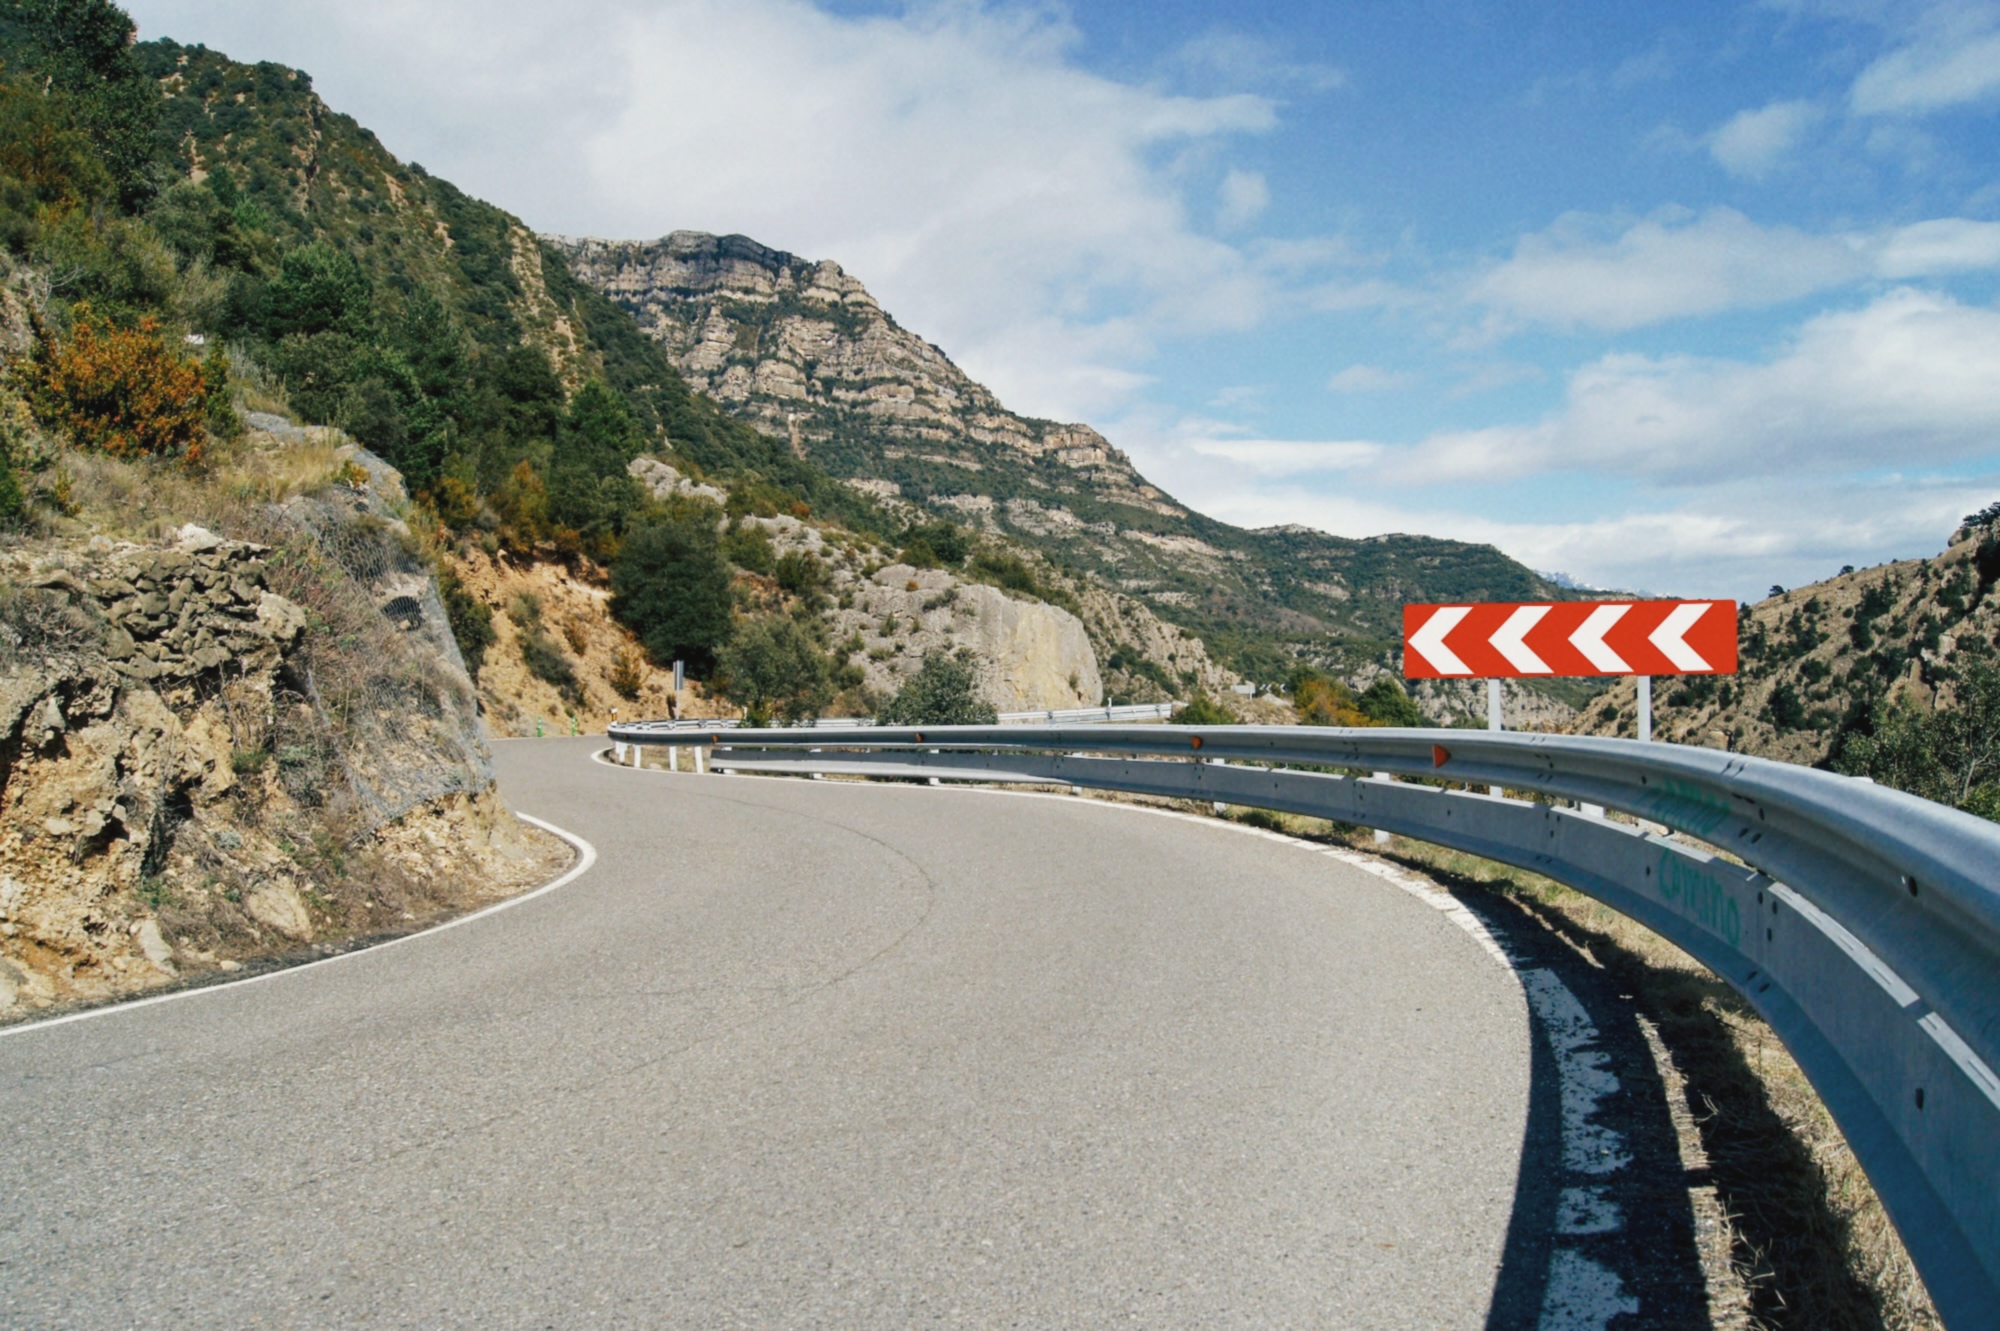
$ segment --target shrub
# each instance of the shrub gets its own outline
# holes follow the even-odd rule
[[[201,367],[184,360],[160,333],[156,320],[148,319],[131,328],[117,327],[79,306],[77,323],[68,341],[58,344],[46,328],[39,329],[31,376],[30,406],[45,425],[68,432],[79,445],[123,458],[139,456],[178,457],[189,462],[199,461],[209,413],[209,385]]]
[[[635,632],[656,664],[683,658],[697,671],[713,663],[716,648],[730,635],[730,576],[712,526],[701,520],[661,522],[637,528],[625,540],[611,570],[612,612]]]
[[[455,575],[446,571],[440,574],[439,583],[448,622],[464,660],[469,675],[476,680],[487,649],[497,639],[491,623],[492,611],[469,592]]]
[[[824,564],[811,553],[802,551],[789,551],[776,560],[775,575],[779,585],[786,592],[804,599],[810,599],[821,594],[827,585],[828,577]]]
[[[1772,690],[1766,705],[1766,714],[1771,723],[1780,731],[1804,729],[1808,720],[1805,707],[1794,686],[1788,682],[1780,684]]]
[[[776,565],[777,559],[767,531],[754,523],[746,523],[731,530],[722,539],[722,552],[730,562],[747,571],[762,575],[771,575]]]
[[[614,691],[627,700],[635,700],[639,695],[645,681],[642,656],[632,648],[626,647],[616,652],[607,680]]]
[[[877,720],[884,725],[974,725],[995,724],[998,712],[979,696],[979,659],[964,648],[954,654],[939,650],[927,652],[917,673],[891,698],[878,709]]]
[[[954,523],[941,520],[928,523],[910,525],[902,535],[902,560],[920,568],[943,566],[955,567],[963,563],[970,549],[965,532]]]
[[[775,714],[794,725],[813,719],[832,700],[832,664],[807,627],[788,617],[768,616],[742,624],[717,656],[725,695],[744,706],[752,724],[765,724]]]
[[[1948,704],[1927,710],[1907,694],[1882,702],[1871,716],[1870,733],[1847,736],[1833,764],[1838,770],[1871,778],[1907,792],[1992,819],[2000,815],[2000,665],[1983,645],[1966,648],[1956,657],[1950,674],[1951,696]]]
[[[532,675],[552,685],[569,701],[580,706],[583,700],[581,686],[568,659],[554,641],[540,627],[526,630],[519,638],[521,657]]]
[[[1359,710],[1370,720],[1380,725],[1402,727],[1421,727],[1424,723],[1423,715],[1415,702],[1395,679],[1385,675],[1377,678],[1361,695],[1358,701]]]
[[[1362,727],[1382,724],[1365,712],[1346,684],[1310,666],[1300,665],[1293,670],[1289,680],[1293,704],[1302,724],[1319,726]]]
[[[1041,597],[1041,589],[1030,567],[1018,556],[1006,552],[982,551],[971,562],[976,573],[1004,589],[1029,596]]]
[[[1229,725],[1237,723],[1235,717],[1204,693],[1196,693],[1188,702],[1173,713],[1171,720],[1174,724],[1193,726]]]

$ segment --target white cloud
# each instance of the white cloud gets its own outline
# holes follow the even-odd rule
[[[1341,393],[1366,393],[1390,391],[1408,387],[1419,381],[1419,376],[1409,372],[1391,370],[1379,366],[1357,363],[1346,367],[1333,375],[1326,384],[1329,390]]]
[[[1763,226],[1729,208],[1698,215],[1671,208],[1610,235],[1614,220],[1571,213],[1547,231],[1521,239],[1512,257],[1473,280],[1470,295],[1508,318],[1551,325],[1618,331],[1738,309],[1767,307],[1844,286],[1876,280],[1898,281],[2000,268],[2000,223],[1945,217],[1872,232],[1814,233],[1783,225]]]
[[[1225,422],[1128,419],[1106,431],[1162,484],[1220,518],[1253,526],[1302,521],[1343,536],[1421,530],[1492,543],[1533,567],[1566,569],[1592,583],[1665,592],[1738,596],[1827,575],[1843,563],[1870,563],[1939,547],[1959,517],[2000,493],[1993,443],[2000,433],[2000,309],[1959,303],[1936,293],[1897,288],[1855,308],[1810,317],[1771,356],[1756,362],[1679,356],[1604,356],[1571,376],[1562,405],[1537,422],[1435,434],[1410,445],[1370,440],[1302,441],[1242,438]]]
[[[1808,129],[1821,117],[1820,109],[1808,101],[1781,101],[1737,114],[1708,137],[1709,153],[1729,174],[1751,180],[1764,180],[1801,141]]]
[[[1439,434],[1396,456],[1394,479],[1432,484],[1491,480],[1560,471],[1647,477],[1662,483],[1699,486],[1722,476],[1846,474],[1873,469],[1946,466],[1991,452],[2000,423],[2000,309],[1963,305],[1936,293],[1898,288],[1860,308],[1812,317],[1780,354],[1762,364],[1688,357],[1606,356],[1572,376],[1563,408],[1538,424]]]
[[[1961,516],[2000,495],[2000,476],[1927,480],[1904,475],[1858,478],[1829,471],[1785,476],[1720,477],[1700,489],[1663,491],[1637,484],[1590,502],[1544,502],[1537,517],[1492,488],[1469,500],[1420,485],[1393,485],[1368,475],[1370,444],[1234,440],[1215,436],[1215,421],[1174,427],[1136,419],[1112,428],[1112,439],[1145,460],[1156,480],[1178,495],[1200,495],[1204,512],[1251,528],[1301,522],[1336,535],[1359,538],[1385,532],[1427,532],[1492,544],[1533,568],[1563,568],[1590,584],[1664,594],[1757,597],[1774,581],[1790,586],[1828,576],[1844,563],[1868,564],[1938,548]]]
[[[2000,94],[2000,36],[1991,7],[1940,5],[1929,9],[1913,40],[1870,63],[1855,80],[1849,93],[1853,110],[1864,115],[1932,113],[1957,106],[1989,100]]]
[[[560,8],[531,0],[353,0],[336,6],[276,5],[267,0],[135,0],[143,25],[252,59],[273,58],[309,68],[328,99],[377,130],[389,145],[546,230],[651,238],[678,227],[740,233],[812,257],[836,257],[908,325],[921,329],[1019,410],[1074,419],[1107,412],[1145,381],[1136,371],[1160,336],[1250,328],[1280,297],[1250,250],[1205,236],[1192,218],[1196,179],[1173,164],[1195,150],[1213,156],[1276,125],[1276,103],[1257,95],[1182,96],[1089,73],[1073,60],[1078,33],[1046,8],[965,2],[914,6],[896,17],[836,17],[803,0],[583,0]],[[1261,177],[1238,170],[1224,187],[1225,220],[1247,226],[1269,196]]]
[[[1231,168],[1221,183],[1217,226],[1226,231],[1240,230],[1261,216],[1271,202],[1267,179],[1260,173]]]
[[[1278,44],[1240,32],[1216,29],[1184,43],[1168,57],[1167,65],[1182,77],[1196,82],[1213,81],[1234,88],[1276,89],[1301,93],[1327,93],[1346,86],[1347,74],[1336,67],[1318,62],[1292,60]]]
[[[1881,248],[1876,265],[1879,275],[1892,279],[1932,276],[2000,267],[2000,223],[1951,218],[1931,220],[1906,226],[1890,234]]]
[[[1384,445],[1368,441],[1310,441],[1197,437],[1184,440],[1185,447],[1205,457],[1221,459],[1264,476],[1288,476],[1317,472],[1354,470],[1380,462],[1388,450]]]
[[[1813,235],[1788,226],[1762,227],[1732,209],[1718,208],[1697,216],[1678,209],[1665,210],[1606,239],[1609,219],[1569,213],[1547,232],[1522,238],[1512,257],[1473,282],[1472,298],[1519,318],[1550,324],[1620,330],[1741,307],[1778,304],[1865,276],[1869,266],[1856,243],[1844,237]]]

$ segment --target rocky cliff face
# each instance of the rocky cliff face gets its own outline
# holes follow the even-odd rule
[[[156,541],[38,539],[0,550],[0,1019],[168,982],[192,971],[230,969],[331,940],[406,929],[434,915],[545,878],[568,852],[515,822],[499,804],[467,681],[436,593],[393,510],[398,481],[376,459],[344,445],[341,483],[235,513],[262,541],[229,540],[192,525]],[[286,449],[276,430],[259,430],[252,448]]]
[[[748,240],[683,231],[651,244],[549,238],[570,260],[574,273],[627,308],[694,386],[840,473],[858,462],[902,461],[976,473],[994,460],[1052,465],[1056,489],[1069,480],[1108,500],[1178,517],[1186,512],[1138,475],[1126,457],[1088,427],[1033,420],[1008,412],[989,391],[961,372],[940,349],[897,325],[858,281],[831,261],[807,261]]]
[[[903,328],[838,263],[802,259],[743,238],[678,232],[649,243],[544,238],[580,278],[629,312],[684,375],[739,417],[789,441],[795,450],[881,501],[909,503],[1047,556],[1091,584],[1129,598],[1209,644],[1228,666],[1274,682],[1292,658],[1307,657],[1352,671],[1393,666],[1403,601],[1434,599],[1534,599],[1565,594],[1492,548],[1399,535],[1353,542],[1297,527],[1248,532],[1191,512],[1141,477],[1127,458],[1089,427],[1031,419],[1010,412],[935,346]]]

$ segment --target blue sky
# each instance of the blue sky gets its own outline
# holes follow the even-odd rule
[[[1752,595],[1856,565],[1935,551],[1959,516],[2000,493],[2000,3],[1794,0],[1676,5],[1365,3],[862,3],[857,0],[350,0],[339,7],[246,0],[137,0],[141,31],[306,67],[329,100],[376,129],[391,148],[550,231],[642,238],[681,228],[734,232],[842,265],[1019,411],[1093,423],[1186,503],[1248,526],[1298,521],[1349,536],[1401,529],[1494,542],[1528,563],[1603,585],[1702,595]]]

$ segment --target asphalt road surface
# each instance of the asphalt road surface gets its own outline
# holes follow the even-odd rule
[[[1521,983],[1444,915],[1375,878],[1295,846],[1086,801],[953,790],[637,773],[591,761],[592,740],[501,744],[502,788],[512,805],[587,838],[600,858],[571,884],[455,929],[266,980],[0,1037],[0,1324],[11,1327],[1482,1327],[1496,1294],[1529,1115],[1532,1037]]]

